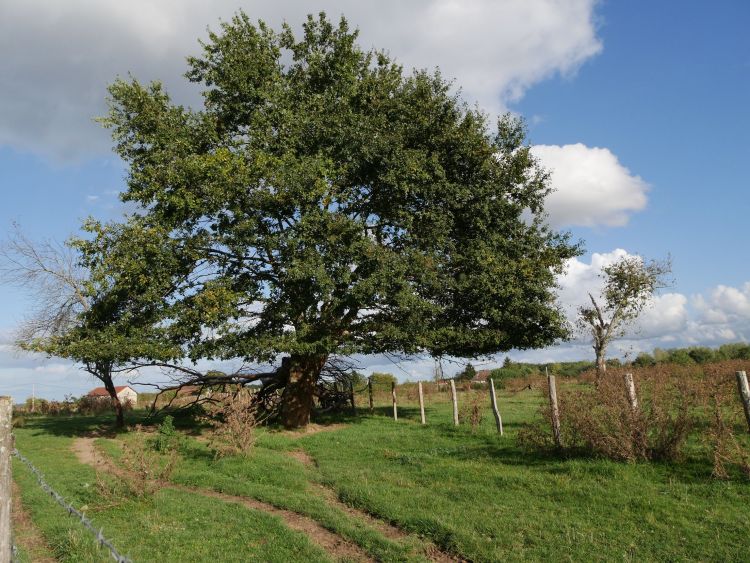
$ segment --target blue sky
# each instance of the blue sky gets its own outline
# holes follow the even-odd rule
[[[687,293],[701,292],[719,283],[739,285],[750,279],[749,251],[743,251],[750,201],[745,163],[750,162],[750,37],[745,29],[750,17],[750,4],[742,2],[606,2],[597,11],[603,51],[585,63],[573,77],[548,80],[532,87],[514,108],[526,116],[539,116],[542,121],[530,129],[533,143],[564,144],[574,142],[611,149],[624,165],[650,183],[649,202],[645,210],[632,216],[627,228],[575,231],[586,239],[589,250],[602,250],[619,246],[651,256],[672,252],[678,289]]]
[[[197,51],[196,39],[240,7],[276,26],[282,19],[297,25],[309,11],[343,12],[361,31],[362,43],[387,49],[407,66],[436,67],[462,87],[465,98],[494,114],[509,110],[526,116],[536,153],[549,169],[558,192],[549,203],[550,221],[585,241],[586,252],[561,280],[560,302],[571,313],[589,290],[596,291],[599,268],[626,253],[673,260],[675,284],[658,297],[639,325],[613,351],[619,354],[664,347],[744,340],[750,335],[750,258],[746,243],[750,205],[746,167],[750,159],[750,36],[746,33],[750,4],[742,1],[695,2],[507,0],[428,0],[349,3],[343,0],[259,2],[135,1],[127,4],[89,0],[72,0],[61,5],[50,0],[7,0],[0,8],[0,69],[5,83],[0,95],[0,227],[5,232],[15,220],[31,238],[63,239],[76,231],[83,217],[115,218],[124,210],[116,195],[123,185],[123,166],[111,153],[108,137],[91,119],[105,111],[106,84],[129,71],[143,80],[162,79],[178,101],[193,102],[197,97],[178,77],[184,70],[184,57]],[[27,395],[34,381],[41,396],[60,397],[66,390],[79,395],[93,383],[67,362],[14,355],[8,336],[29,305],[23,289],[7,287],[0,296],[0,393]],[[590,357],[584,337],[546,350],[510,353],[514,359],[544,361]],[[361,360],[367,367],[415,377],[429,371],[432,362],[426,358],[400,362],[398,369],[381,357]]]

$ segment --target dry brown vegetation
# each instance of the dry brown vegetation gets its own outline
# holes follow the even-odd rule
[[[213,429],[209,441],[209,445],[217,458],[232,455],[249,455],[255,442],[255,428],[261,422],[258,403],[254,399],[253,391],[246,389],[240,389],[236,393],[227,395],[221,403],[214,404],[210,407],[209,414],[205,419]]]
[[[465,400],[459,410],[459,421],[462,423],[468,423],[472,429],[472,433],[476,432],[483,419],[483,414],[487,396],[483,393],[469,393],[467,392],[465,396],[467,400]]]
[[[98,509],[115,506],[134,498],[143,499],[153,497],[171,477],[178,459],[178,454],[176,450],[170,450],[165,453],[157,453],[149,442],[149,438],[145,434],[124,444],[122,453],[113,472],[117,478],[113,479],[97,471],[97,488],[102,501]],[[106,467],[115,467],[110,463],[102,463]]]
[[[676,460],[683,457],[690,437],[694,435],[710,448],[713,456],[715,477],[727,478],[733,466],[750,476],[750,452],[746,443],[737,438],[737,432],[746,433],[741,403],[737,395],[735,372],[739,370],[750,371],[750,361],[738,360],[700,366],[659,365],[641,369],[625,368],[612,369],[596,384],[590,382],[593,374],[585,374],[575,382],[559,384],[558,394],[562,436],[562,449],[569,453],[582,452],[620,461],[659,460]],[[553,448],[552,437],[549,430],[550,408],[546,402],[541,409],[542,419],[519,433],[520,443],[528,449]],[[627,397],[624,376],[625,372],[632,372],[639,404],[634,408]]]

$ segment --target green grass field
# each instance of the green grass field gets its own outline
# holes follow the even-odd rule
[[[407,400],[399,409],[399,422],[392,421],[385,395],[380,396],[375,412],[330,419],[334,429],[306,434],[261,429],[251,457],[215,459],[195,429],[189,429],[171,480],[176,484],[250,498],[307,516],[376,561],[423,561],[437,556],[433,546],[454,558],[476,561],[631,561],[746,561],[750,552],[750,484],[743,480],[719,481],[711,478],[711,465],[698,444],[691,446],[687,458],[678,464],[627,464],[589,458],[561,459],[523,452],[516,444],[516,431],[536,417],[541,397],[536,391],[498,394],[507,434],[498,436],[488,407],[475,433],[466,423],[453,428],[446,394],[428,396],[428,426],[420,426],[417,406]],[[113,503],[99,496],[95,469],[78,461],[70,449],[74,438],[107,424],[107,417],[48,418],[28,418],[24,427],[16,430],[17,448],[44,472],[50,484],[78,507],[85,506],[90,517],[120,549],[135,561],[327,561],[335,558],[305,534],[289,528],[279,516],[166,486],[152,496]],[[94,548],[89,536],[38,488],[25,466],[15,462],[13,475],[21,490],[23,504],[59,561],[106,561],[106,555]],[[95,441],[100,451],[116,461],[125,442],[149,439],[133,432]],[[366,513],[407,533],[392,537],[362,514]],[[132,422],[141,415],[131,412]]]

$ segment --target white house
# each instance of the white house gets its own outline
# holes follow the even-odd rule
[[[137,403],[138,393],[129,386],[117,386],[115,389],[118,399],[124,404],[128,402],[134,407]],[[86,396],[100,398],[109,398],[109,394],[105,387],[97,387],[89,392]]]

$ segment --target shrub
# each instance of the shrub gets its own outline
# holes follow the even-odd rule
[[[474,393],[470,394],[467,394],[466,398],[459,410],[459,421],[463,423],[469,423],[471,427],[472,433],[475,433],[483,419],[483,406],[482,395],[478,393]]]
[[[375,372],[371,374],[370,379],[374,387],[375,386],[387,386],[389,390],[392,384],[397,382],[396,377],[389,373],[383,373]]]
[[[158,428],[156,436],[152,443],[153,449],[159,452],[176,452],[184,445],[184,436],[175,429],[174,424],[174,418],[168,414]]]
[[[209,416],[205,420],[214,428],[210,438],[209,445],[217,458],[233,455],[248,456],[255,442],[255,427],[260,423],[259,408],[255,400],[252,391],[243,388],[226,398],[224,402],[214,407]]]
[[[697,402],[697,388],[695,376],[683,370],[654,369],[634,372],[639,403],[637,408],[633,409],[626,396],[622,369],[610,369],[598,384],[572,387],[561,386],[558,392],[563,450],[570,452],[583,452],[621,461],[652,460],[674,460],[680,458],[689,433],[696,421],[691,409]],[[518,437],[525,448],[548,448],[553,446],[551,433],[549,429],[550,409],[547,401],[542,409],[544,421],[522,431]]]
[[[743,409],[738,399],[735,380],[731,375],[740,370],[747,371],[747,362],[736,361],[706,366],[706,380],[707,392],[705,398],[708,414],[708,431],[704,439],[712,453],[713,470],[712,475],[717,478],[724,479],[730,478],[733,468],[737,469],[750,479],[750,447],[746,439],[738,439],[738,433],[744,436],[747,430]]]
[[[97,471],[97,487],[104,505],[116,506],[134,498],[141,499],[151,499],[155,493],[159,491],[169,479],[173,473],[178,456],[176,450],[168,450],[166,455],[157,454],[148,444],[148,440],[142,432],[137,431],[133,440],[127,442],[123,447],[123,453],[118,462],[118,466],[114,471],[116,479],[105,479]]]
[[[113,406],[110,398],[108,397],[103,398],[99,397],[83,396],[76,401],[77,411],[82,414],[91,415],[96,415],[105,413],[113,410]]]

